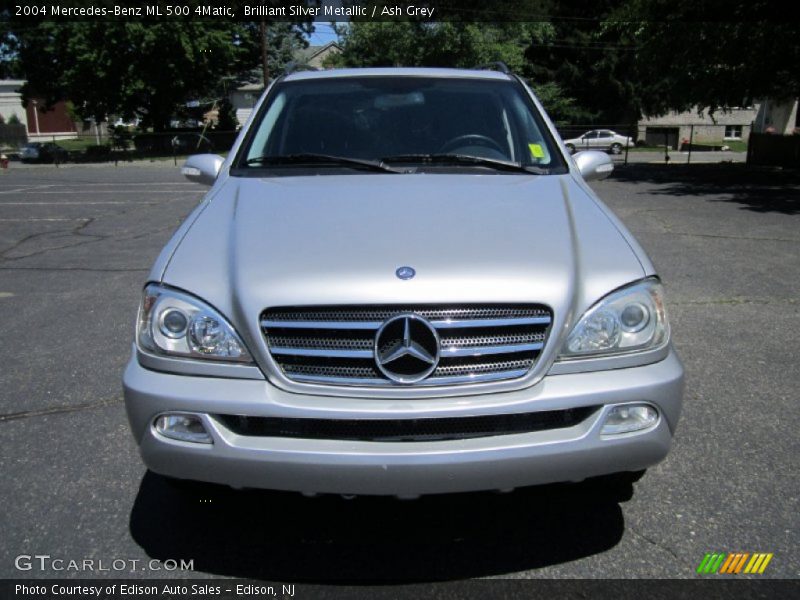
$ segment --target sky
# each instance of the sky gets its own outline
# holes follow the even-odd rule
[[[309,43],[312,45],[323,45],[329,42],[337,40],[337,36],[333,31],[330,23],[322,22],[314,22],[315,31],[309,38]]]

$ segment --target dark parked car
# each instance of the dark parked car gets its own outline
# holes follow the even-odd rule
[[[59,163],[64,162],[67,158],[69,152],[52,142],[32,142],[23,147],[20,154],[20,158],[22,162],[34,162]]]

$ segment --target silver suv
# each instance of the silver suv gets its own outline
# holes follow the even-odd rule
[[[393,68],[294,73],[271,84],[226,159],[211,155],[191,156],[182,171],[190,179],[212,187],[162,251],[144,287],[133,354],[123,379],[130,424],[148,468],[174,478],[301,492],[401,496],[510,488],[646,469],[666,456],[681,411],[683,368],[671,345],[662,286],[651,263],[634,238],[585,183],[611,173],[610,157],[590,150],[570,157],[536,97],[522,80],[505,71]]]

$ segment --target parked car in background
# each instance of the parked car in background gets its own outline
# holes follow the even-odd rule
[[[43,163],[63,162],[67,159],[68,153],[65,149],[52,142],[33,142],[25,145],[20,152],[20,158],[22,162],[45,162]]]
[[[590,149],[595,150],[604,150],[613,154],[620,154],[625,147],[634,145],[634,141],[631,137],[627,137],[610,130],[603,129],[588,131],[580,137],[564,140],[564,143],[571,153],[582,150]]]

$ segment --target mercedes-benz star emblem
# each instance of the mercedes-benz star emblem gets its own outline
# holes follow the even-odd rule
[[[415,269],[409,266],[400,266],[396,271],[396,275],[399,279],[403,280],[407,280],[413,278],[416,273]]]
[[[386,377],[397,383],[408,384],[419,382],[429,376],[438,366],[440,355],[440,344],[438,335],[434,327],[425,319],[413,314],[400,314],[385,321],[376,334],[374,345],[374,353],[377,367]]]

